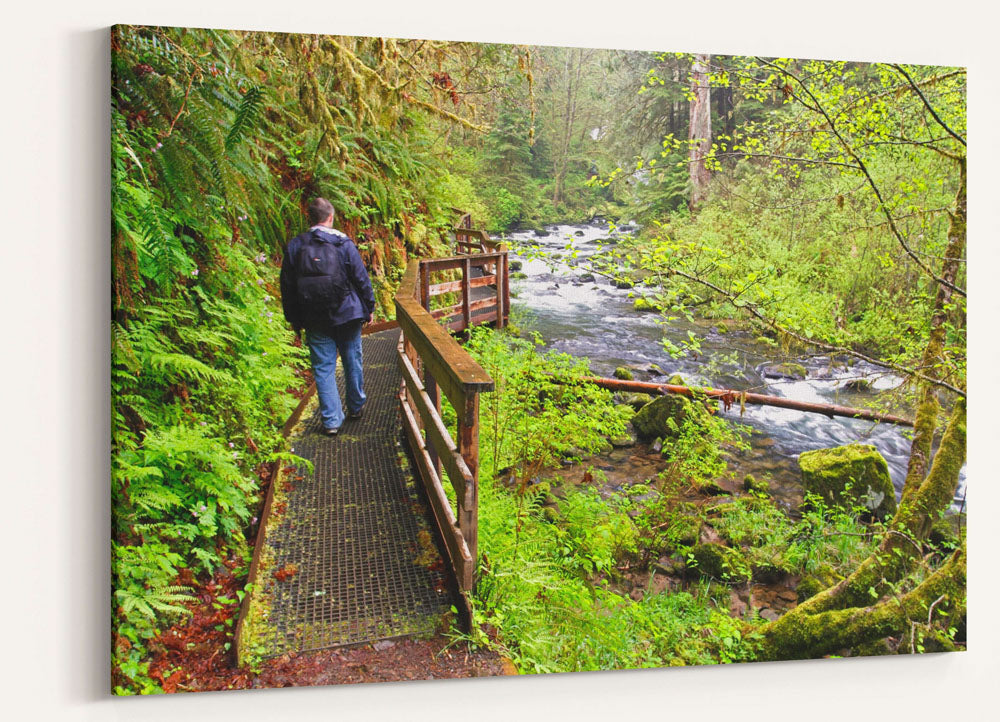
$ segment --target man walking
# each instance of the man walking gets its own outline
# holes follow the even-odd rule
[[[344,416],[335,375],[338,350],[344,367],[348,419],[360,418],[367,397],[363,389],[361,330],[364,324],[371,321],[375,301],[369,277],[356,247],[351,239],[333,227],[335,214],[332,204],[324,198],[314,198],[308,207],[309,230],[291,239],[286,247],[280,274],[280,283],[284,316],[298,335],[305,328],[325,434],[332,436],[339,432]]]

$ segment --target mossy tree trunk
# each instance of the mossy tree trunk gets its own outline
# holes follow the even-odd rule
[[[914,590],[900,598],[893,595],[893,586],[909,574],[922,560],[922,544],[936,518],[948,508],[954,497],[966,455],[966,399],[956,401],[936,455],[930,459],[940,405],[933,385],[925,382],[919,404],[909,463],[899,508],[877,550],[844,580],[805,602],[765,628],[763,656],[769,659],[817,657],[895,634],[906,635],[921,616],[926,618],[933,603],[941,597],[937,608],[964,611],[965,587],[965,556],[964,545],[945,565]],[[928,342],[922,361],[922,369],[933,378],[941,378],[945,362],[945,339],[953,292],[950,286],[939,282]],[[960,162],[960,184],[949,228],[947,249],[942,263],[941,278],[952,284],[958,275],[966,243],[966,167],[964,157]]]

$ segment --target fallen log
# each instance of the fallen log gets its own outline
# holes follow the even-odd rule
[[[672,393],[692,397],[696,395],[717,399],[722,402],[727,411],[733,404],[745,404],[766,405],[822,414],[831,417],[837,416],[889,423],[913,427],[914,421],[905,418],[864,409],[860,409],[832,404],[805,402],[781,397],[727,389],[718,389],[626,380],[602,377],[583,377],[581,380],[615,391],[622,391],[661,394]]]

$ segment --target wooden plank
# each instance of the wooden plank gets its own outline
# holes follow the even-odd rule
[[[414,369],[405,356],[399,356],[401,374],[407,391],[407,397],[413,400],[416,410],[417,418],[421,418],[431,448],[436,451],[456,492],[456,498],[462,506],[466,506],[473,476],[463,456],[459,453],[458,448],[433,405],[433,400],[422,385]]]
[[[470,590],[473,584],[474,568],[472,555],[457,523],[453,512],[439,480],[434,474],[428,454],[417,429],[415,420],[405,400],[400,397],[400,405],[403,416],[403,422],[418,470],[425,487],[435,518],[458,582],[460,589]]]
[[[436,319],[449,317],[458,313],[464,309],[464,298],[462,303],[436,309],[429,314]],[[496,303],[496,298],[490,297],[469,303],[470,312],[486,308],[493,308]]]
[[[446,293],[462,291],[464,285],[464,281],[460,280],[445,282],[438,284],[432,285],[430,291],[432,297]],[[490,275],[476,278],[470,278],[469,286],[475,288],[490,285],[497,281],[497,275]]]
[[[463,266],[465,259],[470,258],[472,262],[473,267],[482,267],[491,266],[502,259],[502,253],[496,252],[477,254],[471,256],[465,255],[431,259],[422,259],[421,264],[427,267],[431,273],[435,273],[450,270],[459,269]]]
[[[480,325],[496,321],[497,315],[495,309],[489,313],[478,315],[474,317],[474,325]],[[444,324],[444,327],[450,330],[460,331],[465,328],[464,319],[460,319],[448,322]]]

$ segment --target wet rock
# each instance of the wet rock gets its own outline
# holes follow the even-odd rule
[[[781,617],[780,613],[772,609],[768,608],[764,608],[759,611],[760,616],[764,619],[771,621],[777,621]]]
[[[543,227],[538,227],[540,228],[533,229],[533,233],[538,237],[545,237],[550,235],[550,231],[549,231]]]
[[[581,237],[585,235],[584,231],[580,230],[576,230],[578,231],[575,231],[574,235],[578,237]]]
[[[652,363],[648,365],[642,369],[653,376],[663,376],[667,374],[658,364]]]
[[[847,381],[844,385],[844,389],[857,392],[869,392],[872,388],[872,382],[866,378],[855,378]]]
[[[807,371],[805,367],[800,364],[794,363],[779,363],[781,364],[768,365],[763,368],[761,372],[765,378],[774,378],[788,380],[799,380],[807,378]]]
[[[616,379],[626,380],[633,380],[633,376],[632,372],[629,368],[622,366],[615,368],[613,375]]]
[[[881,519],[896,512],[895,494],[886,461],[873,445],[851,444],[843,446],[800,453],[799,462],[805,491],[819,495],[826,503],[849,507],[863,506]]]
[[[640,439],[648,440],[655,438],[675,438],[685,422],[704,423],[708,415],[704,406],[692,403],[689,399],[678,395],[670,394],[656,398],[638,411],[632,422]]]
[[[660,439],[656,439],[651,446],[651,450],[655,453],[660,453],[663,448],[663,441]]]
[[[518,260],[511,260],[508,265],[509,271],[520,271],[523,266],[522,262]]]
[[[623,289],[630,289],[634,287],[634,283],[628,279],[617,279],[612,283],[616,288]]]
[[[729,604],[730,614],[735,617],[743,617],[746,613],[748,606],[746,602],[740,597],[736,591],[732,590],[730,592],[730,602]]]
[[[510,273],[510,278],[517,280],[521,279],[525,279],[528,277],[527,274],[522,271],[514,271]]]
[[[578,277],[581,282],[594,282],[595,278],[594,274],[590,273],[585,273]]]

